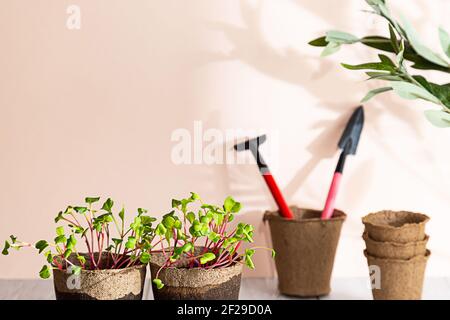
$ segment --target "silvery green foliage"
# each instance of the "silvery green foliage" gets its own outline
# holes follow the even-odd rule
[[[342,45],[361,43],[372,48],[396,55],[392,59],[386,55],[378,54],[379,61],[354,65],[350,64],[341,64],[346,68],[352,70],[364,70],[369,80],[373,79],[386,81],[389,85],[369,91],[361,102],[366,102],[375,96],[384,92],[393,91],[404,99],[420,99],[439,105],[441,110],[429,110],[425,112],[426,118],[437,127],[450,127],[450,84],[438,84],[428,81],[424,76],[411,74],[409,68],[420,70],[432,70],[450,73],[450,36],[443,28],[439,28],[439,36],[444,56],[436,53],[423,44],[412,24],[402,16],[400,23],[393,17],[387,5],[385,0],[365,0],[371,8],[371,13],[381,16],[388,22],[389,37],[377,36],[366,36],[361,38],[345,32],[333,30],[326,33],[326,35],[310,42],[312,46],[325,47],[321,56],[328,56],[338,51]]]

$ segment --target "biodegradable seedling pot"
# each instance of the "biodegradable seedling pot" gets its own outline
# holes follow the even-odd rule
[[[55,294],[57,300],[142,300],[147,265],[140,264],[131,267],[119,269],[87,270],[83,270],[77,275],[72,274],[66,270],[53,269],[53,274]],[[71,259],[73,263],[77,263],[76,258]]]
[[[364,253],[367,259],[369,267],[372,266],[379,266],[380,286],[381,287],[372,289],[373,298],[376,300],[420,300],[421,298],[425,271],[427,261],[430,255],[430,251],[427,250],[425,255],[417,256],[407,260],[378,258],[370,255],[365,251]],[[375,274],[371,276],[376,276],[376,272]]]
[[[239,294],[241,281],[242,263],[237,263],[231,266],[225,268],[205,269],[196,268],[190,269],[182,262],[175,268],[165,268],[161,270],[158,277],[164,284],[163,289],[157,289],[155,285],[152,286],[155,300],[235,300],[239,299]],[[163,254],[157,253],[152,255],[150,265],[151,275],[153,280],[161,266],[166,260]]]
[[[426,235],[424,240],[420,241],[406,243],[388,242],[382,242],[376,241],[370,238],[366,231],[363,235],[363,239],[365,240],[366,246],[367,251],[371,256],[380,258],[401,259],[407,260],[412,258],[416,256],[421,256],[425,255],[426,251],[426,245],[428,241],[429,237]]]
[[[369,237],[375,241],[388,242],[404,243],[422,241],[425,239],[425,225],[428,221],[429,217],[423,214],[404,211],[389,211],[387,210],[369,214],[362,219]]]
[[[346,216],[342,211],[335,210],[331,219],[321,220],[321,211],[291,207],[295,219],[288,220],[281,217],[278,212],[266,212],[263,220],[268,220],[274,249],[276,253],[275,262],[278,275],[279,289],[282,294],[303,297],[311,297],[327,295],[330,291],[330,280],[337,246],[342,226]]]

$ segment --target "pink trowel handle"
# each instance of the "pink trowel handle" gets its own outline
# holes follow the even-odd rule
[[[342,176],[342,172],[335,172],[332,180],[323,212],[322,211],[321,219],[326,220],[331,218],[333,214],[335,207],[335,202],[339,187]]]

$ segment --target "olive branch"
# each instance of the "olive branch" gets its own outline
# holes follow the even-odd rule
[[[331,30],[324,36],[309,42],[311,46],[324,47],[321,57],[325,57],[338,51],[344,45],[360,43],[375,49],[393,54],[392,59],[384,54],[378,54],[379,61],[354,65],[342,63],[343,67],[350,70],[365,70],[369,80],[382,80],[387,81],[388,85],[369,91],[361,102],[365,102],[379,94],[393,90],[396,94],[405,99],[421,99],[438,105],[441,109],[425,110],[425,116],[432,124],[438,127],[450,127],[450,83],[444,84],[437,84],[427,80],[424,76],[411,73],[410,69],[421,70],[432,70],[446,73],[450,73],[450,36],[443,28],[439,29],[440,42],[446,57],[442,57],[427,47],[423,45],[415,29],[405,18],[401,17],[401,23],[394,19],[385,0],[366,0],[372,10],[368,11],[385,19],[388,23],[389,37],[379,36],[367,36],[360,38],[346,32]]]

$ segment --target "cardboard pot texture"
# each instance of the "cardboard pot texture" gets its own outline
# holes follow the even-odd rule
[[[331,291],[330,282],[336,250],[342,226],[346,216],[342,211],[335,210],[332,218],[328,220],[320,220],[321,211],[292,207],[294,219],[288,220],[280,216],[278,212],[266,212],[263,220],[268,220],[270,228],[273,246],[276,252],[275,262],[278,275],[279,287],[280,292],[286,295],[305,297],[311,297],[327,295]]]
[[[387,242],[405,243],[412,242],[421,241],[425,239],[425,224],[429,221],[429,217],[423,214],[404,211],[386,211],[388,210],[369,214],[362,218],[366,231],[371,239],[376,241]]]
[[[146,274],[146,265],[139,264],[131,267],[120,269],[88,270],[82,270],[79,275],[73,275],[65,270],[53,270],[54,285],[56,300],[142,300]],[[76,258],[70,260],[77,264]]]
[[[367,259],[369,266],[379,266],[380,284],[380,288],[373,288],[372,292],[374,300],[420,300],[421,298],[426,264],[431,253],[427,250],[426,254],[406,260],[394,259],[386,259],[374,257],[370,255],[365,251],[364,253]]]
[[[380,258],[403,259],[405,260],[410,259],[416,256],[421,256],[425,255],[426,251],[426,245],[428,241],[429,237],[426,235],[424,240],[420,241],[406,243],[386,242],[379,242],[374,240],[370,238],[366,231],[363,235],[363,239],[365,240],[367,252],[372,256]]]
[[[163,289],[157,289],[155,285],[152,285],[154,300],[235,300],[239,299],[240,283],[241,285],[242,263],[237,263],[226,268],[208,269],[192,269],[186,268],[182,263],[176,268],[162,269],[158,276],[164,284]],[[160,267],[165,261],[163,254],[152,254],[150,265],[152,280],[154,279]],[[196,250],[201,250],[199,246]]]

